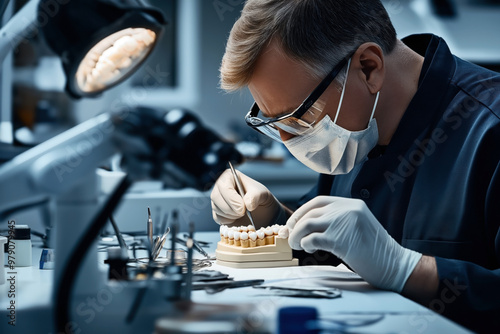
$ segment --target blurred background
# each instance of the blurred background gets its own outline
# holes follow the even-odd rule
[[[19,147],[31,147],[102,112],[113,111],[126,107],[143,106],[168,110],[179,107],[190,110],[208,127],[227,140],[236,143],[239,150],[249,160],[238,168],[269,187],[279,200],[291,205],[315,183],[316,174],[293,159],[284,148],[257,134],[245,125],[243,118],[253,101],[248,91],[228,94],[219,89],[219,67],[229,32],[244,4],[244,0],[148,0],[149,4],[158,7],[164,14],[169,24],[158,45],[142,67],[126,81],[94,98],[72,99],[64,92],[65,78],[60,61],[43,42],[36,29],[29,33],[3,62],[0,77],[1,95],[0,138],[3,143],[11,143]],[[384,0],[384,4],[392,19],[400,38],[416,33],[431,32],[443,37],[456,55],[496,71],[500,70],[500,0]],[[118,222],[131,215],[142,221],[146,205],[160,209],[186,204],[189,219],[197,220],[198,229],[216,229],[210,215],[209,192],[194,192],[184,189],[170,190],[155,182],[146,182],[136,185],[126,197],[117,216]],[[4,13],[3,22],[25,4],[25,0],[12,0]],[[125,226],[124,231],[131,230],[134,226]],[[3,162],[11,158],[3,155]]]

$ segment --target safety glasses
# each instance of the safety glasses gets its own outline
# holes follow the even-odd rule
[[[302,103],[299,107],[292,112],[278,117],[272,118],[258,117],[261,112],[260,108],[255,101],[250,111],[245,115],[245,120],[248,125],[259,132],[266,135],[279,142],[282,142],[278,129],[280,129],[292,135],[301,135],[313,126],[324,109],[325,104],[320,98],[324,92],[346,64],[347,64],[350,55],[338,63],[332,70],[320,83],[313,91]]]

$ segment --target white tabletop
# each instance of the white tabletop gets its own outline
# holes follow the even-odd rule
[[[376,289],[364,281],[353,277],[352,272],[343,265],[337,267],[327,266],[307,266],[278,268],[244,269],[231,268],[214,264],[211,269],[218,270],[231,276],[238,280],[259,279],[265,279],[265,285],[276,285],[285,287],[335,287],[341,289],[342,297],[334,299],[319,299],[283,297],[264,295],[262,291],[251,287],[226,290],[214,295],[198,292],[193,295],[193,300],[200,302],[215,302],[228,303],[249,302],[256,303],[263,314],[267,312],[276,312],[280,307],[291,306],[309,306],[317,308],[320,317],[335,319],[358,316],[362,318],[375,315],[383,315],[383,319],[372,325],[352,328],[357,333],[469,333],[469,331],[434,312],[396,293]],[[219,239],[218,233],[201,232],[195,237],[201,240],[212,241],[214,245]]]
[[[336,319],[380,316],[381,320],[371,325],[357,327],[350,330],[360,333],[469,333],[469,331],[432,311],[396,293],[375,289],[359,278],[353,278],[352,274],[346,267],[316,266],[274,268],[238,269],[221,266],[214,263],[208,270],[217,270],[227,274],[237,280],[264,279],[266,285],[276,285],[290,287],[335,287],[341,289],[342,297],[334,299],[318,299],[272,296],[266,291],[249,287],[230,289],[214,294],[209,294],[204,291],[193,291],[192,300],[198,303],[243,304],[250,303],[255,305],[255,317],[275,322],[278,310],[285,306],[308,306],[315,307],[322,318]],[[42,250],[33,246],[33,267],[15,268],[16,284],[16,304],[17,320],[25,324],[30,322],[29,317],[35,317],[33,309],[45,307],[45,316],[51,315],[52,270],[39,270],[37,265]],[[15,329],[7,324],[7,308],[11,300],[8,296],[9,287],[8,283],[0,286],[0,332],[16,333]],[[196,234],[196,239],[212,242],[208,253],[214,256],[215,246],[219,238],[218,232],[201,232]],[[5,267],[7,275],[12,271]]]

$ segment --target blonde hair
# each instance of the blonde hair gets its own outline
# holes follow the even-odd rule
[[[247,86],[252,76],[259,54],[272,42],[276,41],[279,48],[287,56],[305,66],[314,78],[322,78],[344,57],[365,42],[376,42],[386,54],[393,49],[396,42],[396,33],[384,8],[378,0],[247,0],[240,17],[234,25],[230,33],[220,68],[220,87],[227,91],[234,91]],[[342,73],[335,79],[341,83],[346,73]]]

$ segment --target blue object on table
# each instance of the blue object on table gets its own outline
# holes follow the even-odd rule
[[[318,320],[318,313],[315,307],[284,307],[279,310],[278,317],[278,334],[318,334],[320,331],[316,329],[312,330],[307,328],[307,322]]]
[[[39,269],[54,269],[54,265],[55,261],[54,256],[54,250],[52,249],[43,249],[41,255],[39,263]]]

